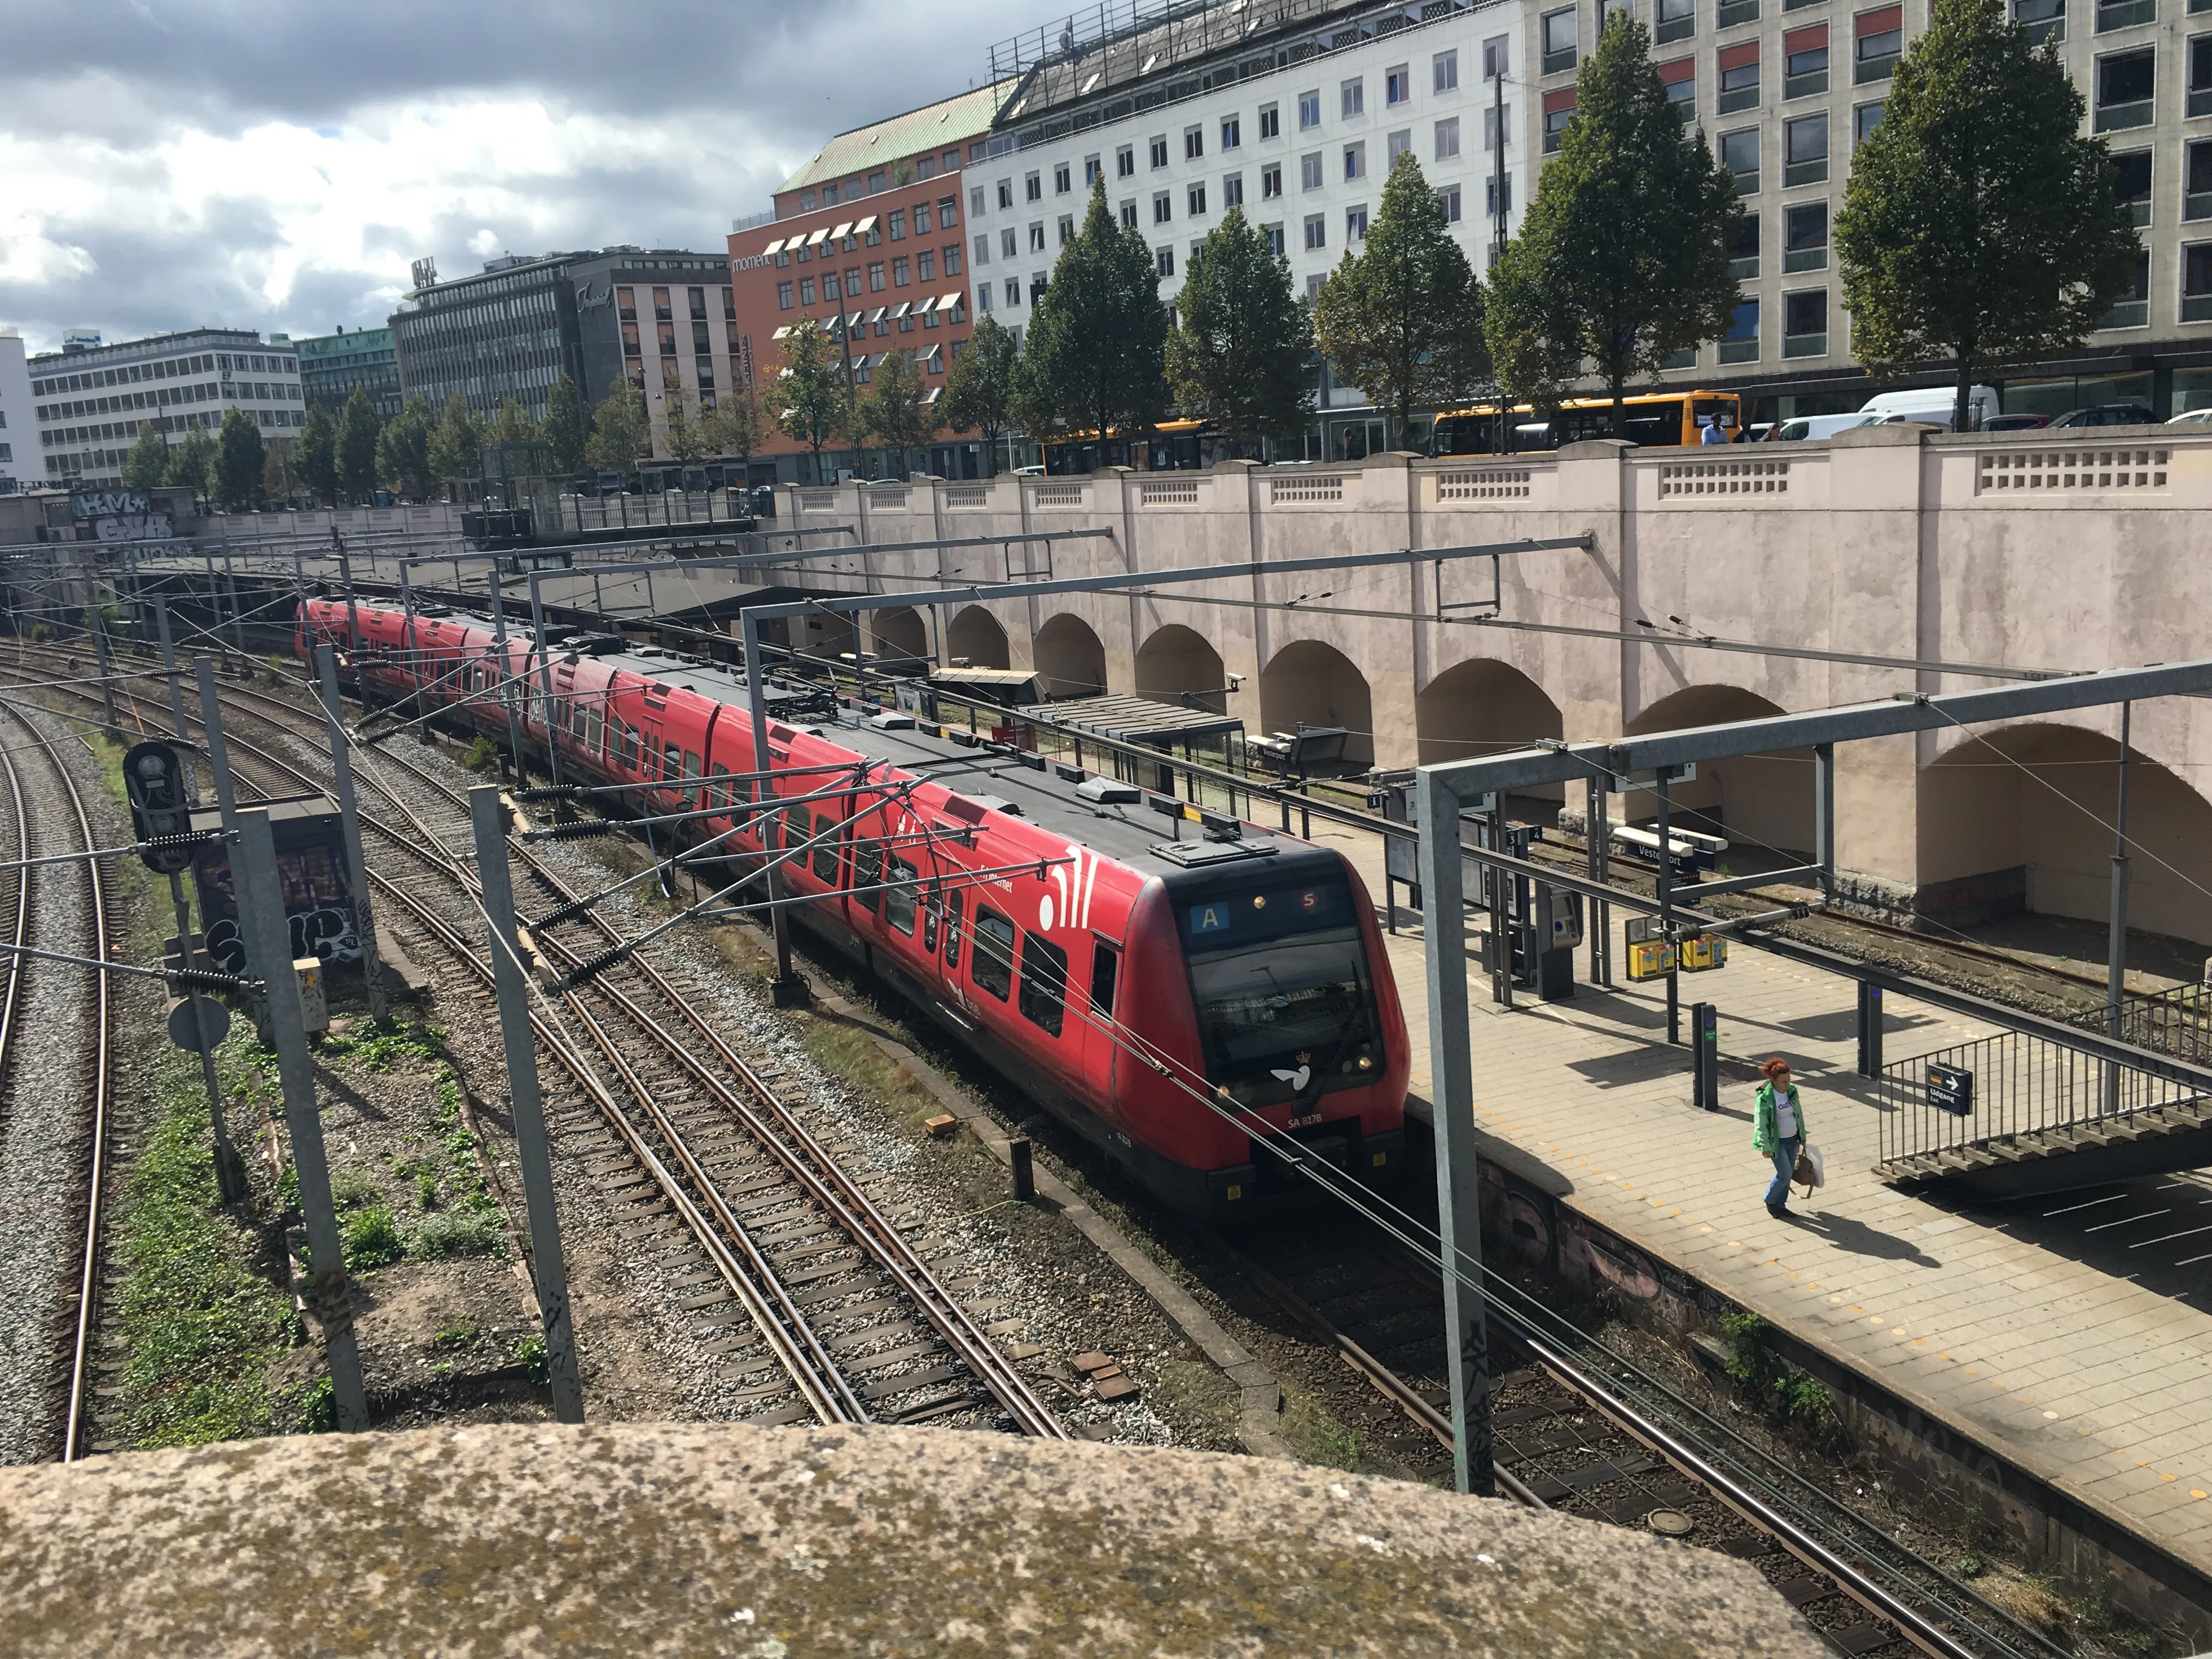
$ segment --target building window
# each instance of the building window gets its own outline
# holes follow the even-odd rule
[[[1496,218],[1499,216],[1501,210],[1500,179],[1494,176],[1486,181],[1486,211],[1488,217]],[[1508,174],[1503,180],[1503,211],[1509,216],[1512,210],[1511,175]]]
[[[904,210],[894,210],[886,216],[889,239],[893,241],[904,240],[906,235],[906,217]]]
[[[1411,133],[1409,129],[1389,134],[1386,138],[1386,155],[1388,166],[1394,167],[1398,155],[1409,152],[1411,146]]]
[[[1316,89],[1300,94],[1298,98],[1299,117],[1299,126],[1302,131],[1317,127],[1321,121],[1321,94]]]
[[[1121,224],[1127,228],[1136,228],[1138,224],[1138,204],[1133,199],[1125,201],[1120,205],[1119,215]]]
[[[1094,155],[1085,159],[1085,186],[1087,191],[1100,182],[1103,176],[1103,165],[1100,158]]]
[[[1364,240],[1368,225],[1368,210],[1364,204],[1346,209],[1346,235],[1347,244]]]
[[[1364,113],[1364,77],[1354,77],[1340,82],[1340,117],[1349,118]]]
[[[1343,177],[1347,181],[1354,181],[1367,175],[1367,168],[1364,142],[1346,145],[1343,153],[1344,167]]]
[[[1015,204],[1012,179],[1000,179],[996,184],[997,204],[1001,210],[1009,210]]]
[[[1499,148],[1499,120],[1501,111],[1495,107],[1483,111],[1484,132],[1483,149],[1486,153]],[[1510,103],[1503,106],[1502,112],[1504,126],[1504,144],[1510,151],[1514,109]]]
[[[1825,356],[1826,349],[1828,292],[1822,289],[1785,294],[1784,297],[1784,357]]]
[[[1828,176],[1828,121],[1825,112],[1797,118],[1784,122],[1785,156],[1784,188],[1794,188],[1826,180]]]
[[[1054,189],[1056,194],[1068,194],[1073,189],[1071,166],[1064,161],[1056,164],[1054,170]]]
[[[994,307],[994,289],[988,282],[977,285],[976,295],[978,309],[984,313],[990,313]]]
[[[1279,163],[1272,163],[1262,167],[1261,175],[1262,199],[1279,198],[1283,192],[1282,169]]]
[[[933,251],[923,250],[915,256],[917,276],[920,281],[926,283],[933,281],[935,277],[935,258]]]
[[[2185,245],[2182,250],[2182,291],[2180,319],[2184,322],[2212,321],[2212,242]]]
[[[990,263],[991,240],[988,233],[976,234],[973,240],[974,263],[979,266]],[[871,266],[872,285],[879,289],[879,284],[873,283],[874,273],[880,270],[880,265]]]
[[[1283,225],[1279,222],[1262,227],[1263,234],[1267,238],[1272,252],[1278,258],[1285,257],[1285,242]]]
[[[1874,133],[1881,122],[1885,103],[1880,101],[1856,106],[1854,111],[1854,145],[1864,143]]]
[[[1453,185],[1437,191],[1437,198],[1445,222],[1455,223],[1462,220],[1462,191],[1460,185]]]
[[[1156,250],[1157,271],[1161,278],[1172,277],[1175,273],[1175,255],[1172,247],[1164,246]]]
[[[2185,221],[2212,220],[2212,139],[2189,143],[2185,153],[2185,192],[2183,217]]]
[[[1157,169],[1167,167],[1169,161],[1169,146],[1166,136],[1159,136],[1151,139],[1149,146],[1149,157],[1151,168]]]
[[[1204,154],[1204,128],[1194,126],[1186,130],[1184,137],[1185,156],[1187,160],[1201,159]]]
[[[822,296],[826,301],[842,298],[842,290],[838,276],[834,272],[827,272],[820,278]]]
[[[1010,276],[1005,279],[1004,292],[1004,303],[1009,307],[1018,307],[1021,304],[1022,289],[1020,279]]]
[[[1309,251],[1321,250],[1326,246],[1326,217],[1322,215],[1310,215],[1304,219],[1304,248]]]
[[[1544,94],[1544,132],[1543,145],[1546,155],[1556,152],[1571,120],[1576,106],[1577,95],[1575,88],[1566,88]]]
[[[1261,106],[1258,112],[1259,136],[1263,141],[1279,137],[1279,118],[1278,107],[1273,104]]]
[[[1784,95],[1786,100],[1822,93],[1827,89],[1827,26],[1823,24],[1785,33],[1783,43],[1785,76]]]
[[[1792,205],[1785,210],[1783,270],[1785,275],[1826,270],[1828,264],[1829,227],[1828,204],[1825,200]]]
[[[2147,327],[2148,321],[2148,251],[2139,251],[2136,257],[2130,286],[2118,298],[2098,327],[2106,330]]]
[[[1741,301],[1735,307],[1730,322],[1719,347],[1719,362],[1723,364],[1756,362],[1759,356],[1760,301],[1754,298]]]
[[[1322,188],[1324,181],[1324,166],[1322,157],[1317,153],[1301,158],[1302,188],[1307,191]]]
[[[2154,20],[2155,9],[2154,0],[2096,0],[2095,32],[2101,33],[2120,28],[2149,23]]]
[[[2152,120],[2154,83],[2154,49],[2148,47],[2097,58],[2095,76],[2096,102],[2094,129],[2099,131],[2123,131],[2148,125]]]
[[[1222,204],[1224,211],[1243,206],[1243,185],[1241,173],[1224,176],[1222,184]]]
[[[1221,148],[1224,151],[1241,147],[1241,125],[1240,118],[1233,116],[1221,118]]]
[[[1073,216],[1061,215],[1057,221],[1057,246],[1065,247],[1074,235],[1074,221]]]
[[[2065,38],[2064,21],[2065,0],[2013,0],[2012,19],[2020,25],[2031,43],[2039,45],[2048,41],[2063,42]]]
[[[2193,117],[2212,112],[2212,34],[2191,36],[2187,44],[2187,98],[2185,114]]]
[[[1894,5],[1856,14],[1854,19],[1855,52],[1854,83],[1863,83],[1890,79],[1902,51],[1903,8]]]
[[[791,310],[794,306],[793,285],[789,280],[777,283],[778,301],[780,309]],[[635,334],[633,330],[630,336],[634,339]]]
[[[1126,145],[1119,148],[1116,153],[1116,176],[1125,178],[1133,176],[1135,170],[1133,147]]]
[[[1482,75],[1485,81],[1506,78],[1510,74],[1510,36],[1500,35],[1485,40],[1482,49]]]
[[[1695,0],[1656,0],[1654,12],[1654,39],[1656,43],[1664,44],[1690,38],[1694,33],[1695,16]]]
[[[2130,209],[2134,224],[2140,228],[2152,223],[2153,171],[2152,153],[2147,149],[2113,155],[2112,158],[2117,196]]]
[[[1461,153],[1460,125],[1457,117],[1435,123],[1435,159],[1441,162],[1458,157]]]
[[[1035,253],[1046,252],[1046,234],[1043,222],[1035,222],[1029,228],[1029,249]]]
[[[1170,222],[1172,216],[1171,195],[1164,191],[1155,194],[1152,204],[1153,209],[1152,222],[1156,224]]]
[[[799,280],[799,299],[801,304],[811,305],[816,302],[816,284],[814,277],[809,277]]]
[[[1459,85],[1457,53],[1455,49],[1434,54],[1432,58],[1432,92],[1438,94],[1455,90]]]
[[[1695,118],[1696,84],[1694,76],[1694,58],[1685,58],[1657,65],[1663,87],[1680,118],[1686,124]]]
[[[1717,110],[1722,115],[1754,107],[1759,100],[1759,42],[1753,40],[1722,48],[1717,54],[1719,81]]]
[[[1577,64],[1577,10],[1571,6],[1544,14],[1540,21],[1542,49],[1541,74],[1548,75],[1572,70]]]
[[[985,187],[979,185],[969,189],[969,211],[971,217],[982,216],[987,212]]]
[[[1040,201],[1042,194],[1042,183],[1041,172],[1030,172],[1024,178],[1024,193],[1025,200],[1031,203]]]
[[[902,288],[910,285],[909,260],[903,255],[892,259],[892,283],[894,287]]]
[[[1741,218],[1729,247],[1731,280],[1741,282],[1756,279],[1759,276],[1760,256],[1760,216],[1754,213],[1746,213]]]
[[[1395,106],[1409,101],[1411,97],[1411,85],[1410,69],[1408,65],[1400,65],[1385,70],[1386,96],[1386,106]]]
[[[1203,216],[1206,212],[1206,186],[1201,182],[1191,184],[1188,188],[1187,198],[1187,212],[1189,216]]]
[[[932,228],[930,209],[928,203],[918,203],[913,209],[914,228],[917,234],[927,234]]]
[[[1740,196],[1754,194],[1758,191],[1760,164],[1759,129],[1754,127],[1723,134],[1720,140],[1720,156],[1723,163],[1736,177]]]

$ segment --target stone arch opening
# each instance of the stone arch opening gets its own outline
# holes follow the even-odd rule
[[[1346,760],[1371,766],[1375,752],[1371,694],[1366,678],[1340,650],[1322,641],[1296,641],[1279,649],[1261,672],[1261,723],[1270,732],[1291,732],[1300,723],[1311,726],[1342,726],[1348,730]]]
[[[1136,694],[1164,702],[1197,707],[1215,714],[1226,713],[1226,672],[1221,657],[1210,642],[1194,630],[1179,624],[1168,624],[1155,630],[1146,641],[1134,658]]]
[[[1068,698],[1099,696],[1107,691],[1105,648],[1094,630],[1079,617],[1066,612],[1051,617],[1034,636],[1033,665],[1038,674],[1042,693],[1048,698]]]
[[[971,667],[1005,670],[1012,665],[1007,631],[994,616],[981,605],[969,605],[957,612],[946,630],[946,654],[949,665],[964,664]]]
[[[1810,749],[1802,748],[1698,763],[1698,778],[1669,792],[1673,820],[1682,828],[1723,836],[1741,851],[1729,860],[1734,874],[1754,872],[1765,858],[1768,869],[1810,860],[1817,836],[1813,757]],[[1786,712],[1770,701],[1736,686],[1702,684],[1686,687],[1653,703],[1627,726],[1626,735],[1635,736],[1778,715]],[[1626,811],[1615,805],[1615,813],[1643,822],[1654,815],[1654,794],[1643,790],[1626,797]]]
[[[1417,696],[1415,707],[1419,764],[1431,764],[1476,758],[1565,737],[1563,714],[1547,695],[1522,671],[1496,659],[1479,659],[1459,663],[1437,675]],[[1530,789],[1529,793],[1564,799],[1565,787],[1554,784]]]
[[[1957,927],[2022,912],[2101,921],[2108,918],[2120,747],[2113,738],[2081,727],[2037,721],[1967,737],[1921,771],[1917,787],[1917,871],[1922,913]],[[2131,748],[2129,756],[2130,927],[2212,945],[2212,898],[2191,882],[2212,884],[2212,803],[2173,772]]]
[[[921,616],[911,607],[903,607],[872,613],[872,626],[874,641],[873,649],[878,656],[927,659],[930,654],[927,629]]]

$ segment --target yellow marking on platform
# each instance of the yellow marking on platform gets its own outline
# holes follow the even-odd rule
[[[1979,1374],[1979,1367],[1967,1366],[1965,1371],[1965,1375],[1974,1376]]]
[[[2045,1409],[2042,1414],[2045,1419],[2056,1419],[2059,1414],[2054,1410]]]
[[[2191,1489],[2191,1495],[2192,1498],[2201,1500],[2207,1498],[2208,1494],[2203,1489]]]

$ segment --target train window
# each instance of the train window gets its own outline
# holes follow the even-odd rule
[[[662,777],[667,783],[675,783],[684,773],[684,754],[679,744],[670,743],[664,744],[662,751],[665,762]]]
[[[1118,976],[1119,951],[1113,946],[1102,940],[1095,940],[1089,1003],[1094,1011],[1109,1018],[1112,1017]]]
[[[944,948],[944,960],[948,969],[957,969],[959,963],[962,941],[962,925],[964,906],[964,894],[956,887],[948,896],[948,911]]]
[[[782,809],[784,847],[787,850],[801,847],[810,837],[810,815],[805,807],[787,806]]]
[[[939,882],[933,879],[928,884],[923,908],[923,950],[932,954],[936,951],[943,906],[942,887]]]
[[[817,878],[831,886],[837,884],[839,863],[838,819],[834,813],[817,813],[814,820],[817,842],[811,854],[812,869]]]
[[[1067,980],[1067,957],[1065,951],[1038,934],[1030,933],[1021,941],[1021,982],[1018,1005],[1024,1018],[1054,1036],[1062,1034]]]
[[[883,875],[884,858],[881,844],[870,839],[855,842],[853,858],[854,897],[858,902],[872,913],[878,910],[881,900],[880,887]]]
[[[973,983],[1000,1001],[1006,1001],[1012,988],[1016,930],[1010,919],[980,903],[975,913],[975,946],[970,972]]]
[[[919,872],[914,865],[894,855],[890,858],[890,883],[886,889],[885,917],[890,925],[899,933],[911,937],[915,931],[916,911],[915,891]],[[1004,991],[998,994],[1003,1000]]]

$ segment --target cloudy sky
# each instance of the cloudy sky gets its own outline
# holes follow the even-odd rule
[[[64,327],[94,326],[110,341],[203,324],[305,334],[384,322],[405,286],[410,259],[428,253],[447,276],[476,270],[487,255],[622,243],[721,250],[732,217],[765,210],[775,185],[834,132],[955,93],[985,77],[989,44],[1043,21],[1053,4],[944,0],[924,9],[883,0],[820,4],[650,0],[586,5],[567,0],[385,0],[352,6],[290,0],[0,0],[9,69],[0,117],[0,320],[18,327],[32,351],[57,348]]]

